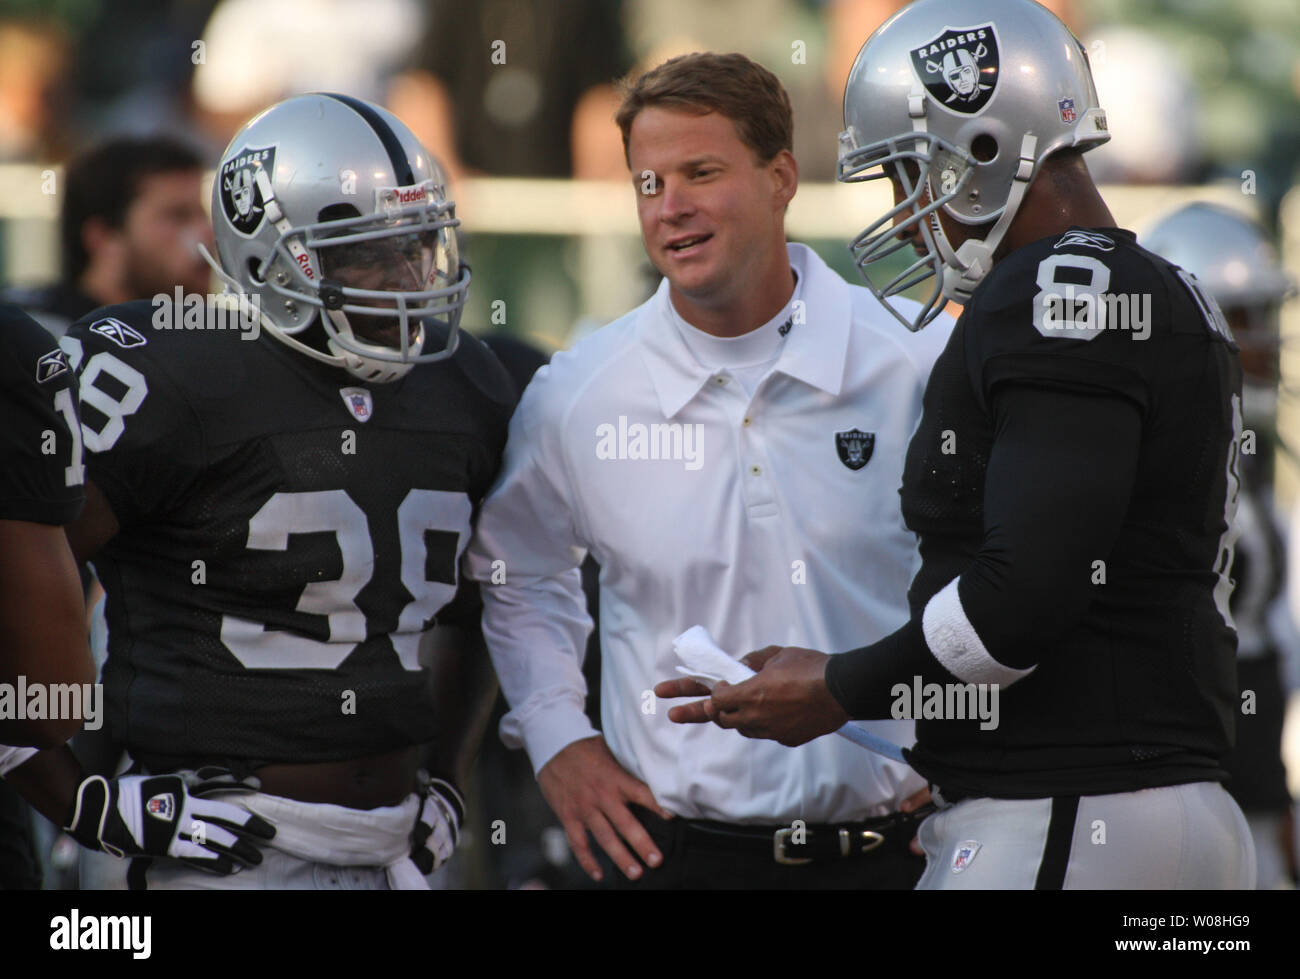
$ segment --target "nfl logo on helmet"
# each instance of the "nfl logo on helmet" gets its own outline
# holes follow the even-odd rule
[[[1073,123],[1076,119],[1075,103],[1073,98],[1063,98],[1058,101],[1058,105],[1061,121],[1064,123]]]

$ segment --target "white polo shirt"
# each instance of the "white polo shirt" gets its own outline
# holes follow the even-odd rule
[[[689,334],[670,304],[667,280],[647,303],[558,355],[535,375],[512,420],[502,473],[482,508],[467,558],[469,573],[483,583],[484,631],[510,709],[500,728],[506,744],[526,747],[536,770],[569,742],[596,734],[583,713],[586,691],[580,668],[590,627],[577,568],[588,550],[601,565],[602,732],[619,763],[649,785],[659,803],[680,816],[759,824],[848,821],[886,814],[925,782],[909,769],[831,735],[794,750],[708,725],[674,725],[651,690],[657,681],[678,677],[671,639],[699,623],[736,657],[772,643],[841,652],[885,637],[909,619],[905,593],[919,564],[915,539],[902,523],[899,496],[905,452],[918,419],[928,372],[953,326],[944,316],[918,334],[908,333],[864,288],[849,286],[806,246],[789,245],[790,261],[800,280],[790,308],[765,328],[779,337],[709,343]],[[873,722],[875,732],[906,746],[914,741],[911,721]],[[751,370],[772,356],[776,358],[759,378]]]

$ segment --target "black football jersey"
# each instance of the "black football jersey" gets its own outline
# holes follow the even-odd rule
[[[343,371],[309,359],[265,334],[253,341],[240,331],[153,329],[148,301],[98,309],[73,325],[62,343],[80,372],[87,478],[105,493],[122,529],[92,561],[108,596],[109,655],[104,671],[108,722],[116,739],[153,769],[220,760],[305,763],[363,756],[429,740],[434,730],[426,673],[416,663],[420,636],[438,620],[477,626],[476,592],[457,573],[476,507],[496,475],[515,396],[509,377],[482,344],[465,334],[451,360],[416,367],[400,382],[367,386]]]
[[[901,501],[906,524],[917,533],[923,562],[908,597],[916,620],[931,597],[970,565],[984,537],[984,481],[994,437],[991,403],[1004,383],[1126,399],[1142,416],[1140,458],[1123,527],[1103,566],[1084,616],[1029,675],[1000,692],[1000,724],[984,731],[977,721],[917,720],[918,745],[909,758],[917,770],[950,794],[1010,797],[1103,793],[1223,777],[1221,761],[1232,739],[1235,698],[1235,635],[1228,606],[1233,539],[1229,529],[1238,490],[1237,453],[1241,432],[1240,365],[1222,314],[1187,274],[1141,248],[1127,230],[1079,229],[1020,248],[997,265],[972,297],[934,368],[924,398],[923,414],[906,459]]]
[[[1224,762],[1229,776],[1226,787],[1244,810],[1284,812],[1292,805],[1281,748],[1287,700],[1281,669],[1286,650],[1275,635],[1270,613],[1283,601],[1286,561],[1285,546],[1274,515],[1271,487],[1271,465],[1258,465],[1265,460],[1247,451],[1243,441],[1242,486],[1237,513],[1237,536],[1231,574],[1235,584],[1230,605],[1238,635],[1238,679],[1240,708],[1236,716],[1236,743]],[[1268,447],[1250,446],[1265,454]]]
[[[16,306],[0,304],[0,401],[4,419],[0,429],[0,519],[60,525],[69,523],[79,514],[83,501],[84,468],[80,426],[78,422],[76,377],[66,354],[60,350],[54,338]]]

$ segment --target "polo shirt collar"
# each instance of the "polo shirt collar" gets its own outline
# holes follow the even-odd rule
[[[842,386],[851,323],[852,303],[848,284],[804,244],[787,243],[790,264],[800,276],[803,322],[794,324],[773,369],[836,397]],[[665,417],[672,418],[698,394],[714,373],[697,362],[672,321],[668,280],[663,278],[654,296],[640,310],[636,330],[639,345]]]

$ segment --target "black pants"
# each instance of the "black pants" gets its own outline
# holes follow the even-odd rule
[[[657,844],[665,860],[658,868],[644,868],[640,881],[631,881],[615,867],[597,844],[593,844],[604,875],[601,887],[616,890],[719,890],[742,889],[783,890],[898,890],[914,888],[925,868],[925,857],[911,854],[907,846],[921,820],[874,851],[846,858],[832,858],[799,865],[786,865],[774,861],[770,846],[765,852],[757,846],[753,854],[717,849],[687,837],[684,819],[666,821],[646,809],[634,805],[629,807]]]

